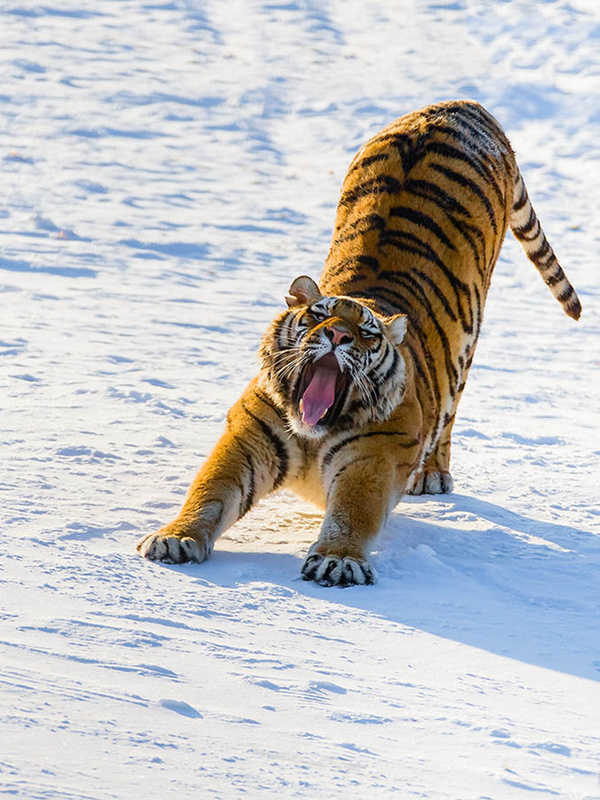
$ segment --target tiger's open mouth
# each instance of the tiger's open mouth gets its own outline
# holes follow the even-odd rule
[[[337,419],[344,405],[351,382],[350,376],[341,370],[337,359],[333,352],[330,352],[305,367],[295,388],[293,401],[302,417],[302,422],[311,427],[318,425],[329,426]]]

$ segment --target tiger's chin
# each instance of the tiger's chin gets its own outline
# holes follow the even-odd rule
[[[299,437],[316,440],[321,439],[331,432],[330,427],[322,424],[318,424],[314,426],[309,426],[302,422],[302,416],[294,412],[288,412],[289,425],[294,434]]]
[[[329,414],[325,414],[322,419],[313,425],[306,424],[303,420],[303,414],[299,408],[288,409],[287,415],[290,427],[297,436],[310,439],[321,439],[339,428],[334,417],[328,419]]]

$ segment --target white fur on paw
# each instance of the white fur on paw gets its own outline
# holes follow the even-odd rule
[[[150,560],[173,564],[189,562],[203,563],[210,553],[209,547],[201,544],[197,540],[190,537],[180,537],[159,532],[148,535],[141,539],[136,548],[142,556]]]
[[[418,475],[413,486],[408,493],[412,495],[431,494],[443,494],[452,492],[454,487],[454,482],[450,472],[433,470],[429,470],[423,472]]]
[[[324,556],[316,552],[309,552],[301,569],[301,575],[304,580],[312,580],[323,586],[338,586],[345,587],[355,585],[370,585],[376,582],[376,574],[372,567],[365,561],[359,561],[347,557],[343,558],[334,555]]]

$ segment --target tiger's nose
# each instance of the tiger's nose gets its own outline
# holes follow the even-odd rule
[[[325,328],[325,334],[334,346],[351,343],[353,339],[352,335],[346,329],[332,323]]]

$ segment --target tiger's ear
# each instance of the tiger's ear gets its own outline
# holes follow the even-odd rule
[[[289,295],[285,298],[288,306],[293,307],[303,305],[309,305],[316,302],[323,297],[316,283],[309,276],[300,276],[294,280],[289,289]]]
[[[407,319],[405,315],[401,314],[396,314],[386,319],[385,324],[393,344],[397,346],[401,344],[405,336],[407,324]]]

